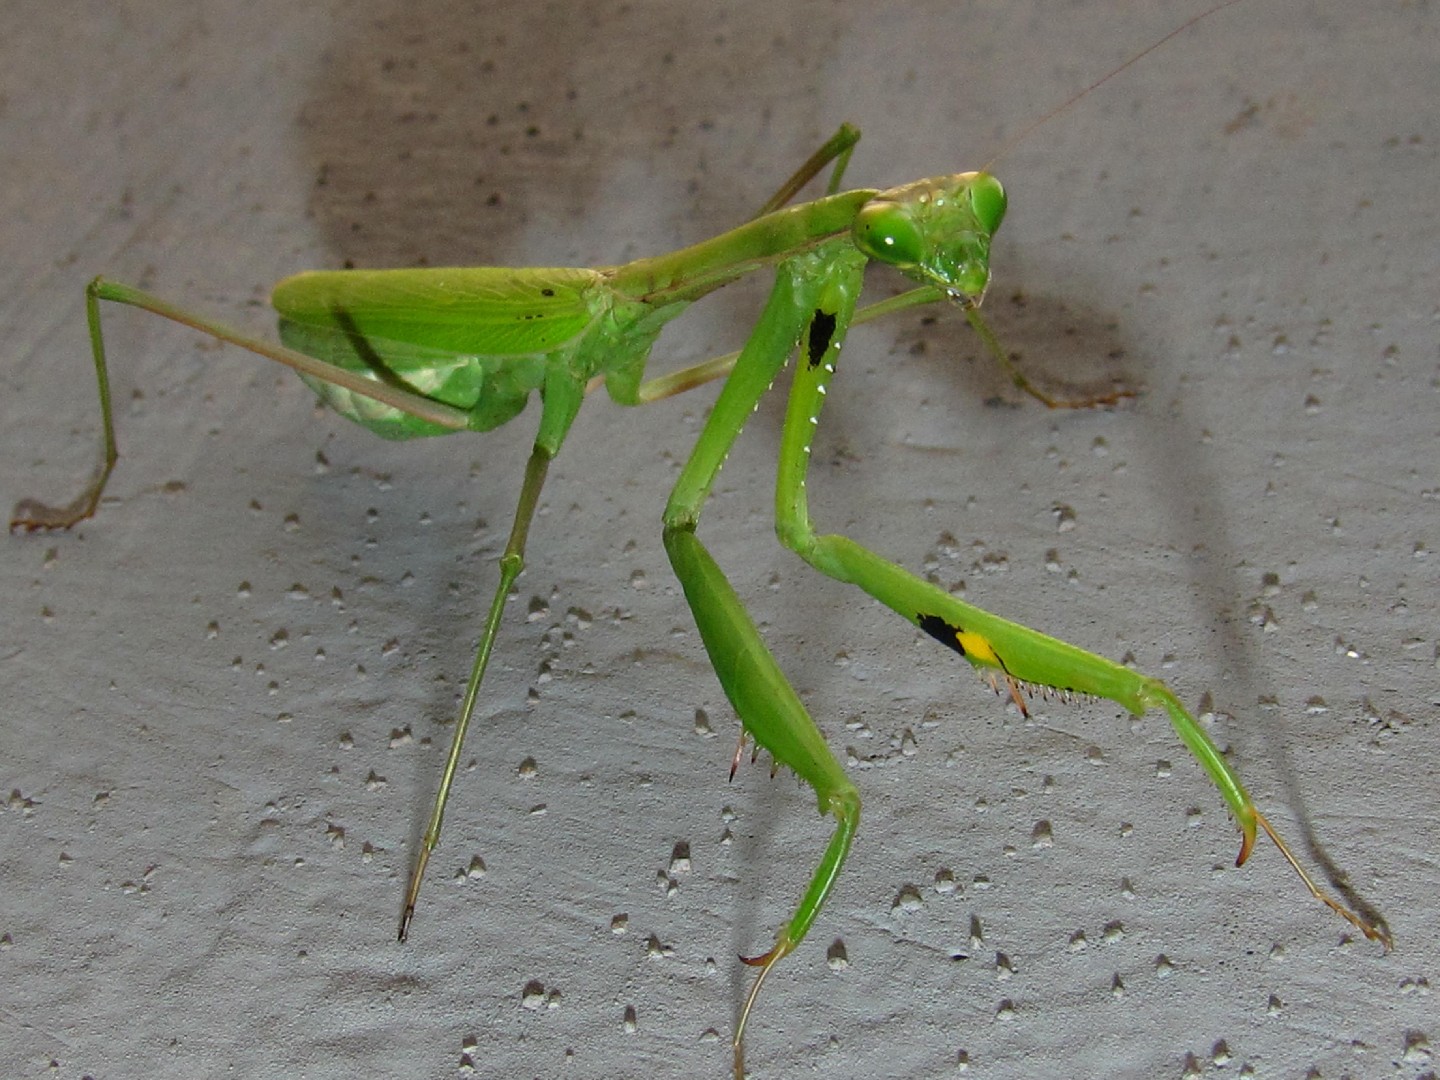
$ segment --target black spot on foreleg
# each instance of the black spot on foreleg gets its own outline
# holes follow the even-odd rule
[[[918,618],[918,624],[921,629],[941,643],[955,651],[962,656],[966,655],[965,650],[960,640],[961,628],[950,625],[941,616],[930,614],[921,614]]]
[[[837,319],[834,314],[817,309],[814,314],[810,323],[807,347],[808,366],[812,368],[818,365],[830,346],[836,329]]]

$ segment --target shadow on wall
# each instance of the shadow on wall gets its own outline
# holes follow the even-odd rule
[[[686,183],[687,222],[663,222],[678,246],[743,221],[785,174],[764,154],[771,103],[794,101],[813,107],[814,93],[796,96],[795,81],[834,59],[828,52],[844,37],[845,23],[831,12],[815,33],[820,5],[805,3],[756,24],[730,12],[687,5],[413,4],[392,1],[375,14],[358,15],[341,28],[332,52],[318,64],[311,96],[299,120],[313,183],[312,210],[339,263],[371,268],[420,265],[521,265],[614,263],[652,252],[653,237],[613,236],[605,228],[606,186],[624,181],[631,215],[656,204],[665,184]],[[635,166],[663,157],[668,180],[636,173]],[[837,120],[786,115],[783,126],[813,122],[818,131]],[[727,179],[699,183],[711,160]]]

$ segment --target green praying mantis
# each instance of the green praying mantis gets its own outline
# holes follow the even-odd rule
[[[742,1078],[745,1029],[768,973],[806,937],[837,880],[860,820],[860,796],[697,532],[700,516],[724,459],[759,401],[794,357],[778,457],[775,528],[782,543],[824,574],[856,586],[968,661],[1024,714],[1031,692],[1109,699],[1134,714],[1161,709],[1219,790],[1243,834],[1238,866],[1264,830],[1312,893],[1371,938],[1390,945],[1387,930],[1363,919],[1318,887],[1250,799],[1237,773],[1190,712],[1162,682],[964,602],[841,535],[818,534],[809,517],[805,485],[814,433],[850,327],[914,306],[953,301],[1016,386],[1052,408],[1104,405],[1127,395],[1122,391],[1075,401],[1058,399],[1026,380],[991,334],[978,310],[990,280],[989,246],[1006,213],[1005,189],[986,170],[933,178],[886,189],[840,190],[859,132],[845,124],[798,169],[750,221],[718,237],[669,254],[602,268],[477,268],[312,272],[285,279],[273,291],[282,345],[253,338],[136,288],[98,277],[86,290],[86,308],[104,429],[102,466],[78,499],[60,508],[25,499],[15,507],[12,529],[66,528],[93,515],[118,458],[100,301],[138,307],[291,367],[338,413],[389,439],[495,429],[520,414],[535,391],[541,399],[538,429],[430,817],[407,884],[398,937],[406,939],[510,592],[523,569],[528,536],[546,476],[587,394],[601,385],[622,406],[654,402],[723,378],[723,386],[663,511],[664,544],[718,678],[748,737],[813,789],[821,813],[835,818],[834,830],[803,895],[767,952],[744,960],[758,969],[734,1028],[733,1069]],[[776,278],[748,340],[740,352],[647,380],[645,366],[661,328],[714,290],[763,269]],[[863,308],[858,301],[869,263],[887,263],[917,283],[910,291]],[[830,169],[825,196],[795,204],[800,190]]]

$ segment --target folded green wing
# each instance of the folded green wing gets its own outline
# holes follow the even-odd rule
[[[280,317],[280,335],[286,345],[327,362],[401,386],[470,412],[472,430],[489,430],[514,417],[543,382],[548,359],[579,339],[605,308],[610,296],[598,271],[577,268],[480,268],[306,272],[280,282],[271,299]],[[332,384],[306,379],[323,400],[345,416],[388,438],[407,438],[447,431]]]

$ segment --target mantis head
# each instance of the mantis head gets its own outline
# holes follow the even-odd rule
[[[890,264],[918,282],[943,288],[953,298],[979,302],[988,284],[990,239],[1002,222],[1006,209],[1006,196],[1000,182],[985,172],[971,172],[924,180],[886,190],[862,206],[854,220],[852,231],[855,244],[867,257]]]

